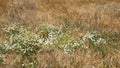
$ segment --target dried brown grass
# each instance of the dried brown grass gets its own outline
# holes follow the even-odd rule
[[[108,53],[104,59],[101,54],[101,53],[94,52],[91,50],[86,51],[80,50],[79,50],[73,54],[69,55],[68,54],[64,54],[63,52],[55,50],[55,51],[49,53],[41,54],[42,55],[38,54],[37,57],[37,59],[39,63],[37,64],[39,65],[35,66],[39,68],[39,66],[43,67],[43,68],[51,66],[49,67],[54,68],[119,68],[120,66],[120,53],[119,51],[115,51],[113,50],[109,53]],[[11,54],[13,55],[5,55],[6,60],[3,62],[6,63],[2,65],[2,63],[0,67],[7,68],[5,67],[14,68],[20,68],[20,66],[15,63],[19,61],[20,61],[20,56],[15,54]]]
[[[96,14],[100,19],[101,17],[101,23],[104,24],[109,25],[114,24],[115,26],[119,24],[115,23],[120,21],[115,19],[119,18],[119,10],[118,12],[117,10],[116,6],[119,6],[119,0],[110,1],[108,0],[103,0],[99,1],[93,0],[89,1],[89,0],[84,1],[80,0],[68,0],[70,1],[64,0],[50,0],[52,1],[47,0],[43,1],[44,0],[20,0],[22,1],[16,0],[8,0],[10,1],[5,0],[1,0],[1,7],[3,12],[0,13],[4,14],[2,13],[6,11],[7,15],[7,18],[9,22],[14,22],[12,21],[18,22],[22,22],[27,25],[37,25],[38,22],[46,22],[51,23],[58,24],[58,25],[62,23],[64,18],[69,18],[75,20],[84,20],[86,23],[86,20],[89,24],[91,20],[92,23],[97,21],[94,21]],[[113,2],[113,8],[109,7]],[[116,17],[117,15],[118,17]],[[110,23],[111,22],[113,23]],[[96,26],[96,23],[95,24]]]
[[[99,1],[95,0],[85,0],[87,1],[79,0],[36,0],[16,0],[16,3],[15,0],[0,0],[0,18],[5,20],[0,20],[5,24],[1,24],[0,22],[0,31],[2,31],[1,28],[3,26],[6,24],[10,24],[10,22],[16,22],[21,23],[28,27],[36,28],[37,25],[41,23],[48,23],[53,24],[58,26],[65,23],[65,22],[72,23],[71,25],[73,29],[73,35],[76,36],[77,32],[78,34],[79,29],[81,29],[81,32],[90,31],[99,31],[101,32],[105,30],[111,32],[118,32],[119,34],[120,28],[120,1],[118,0],[103,0]],[[109,49],[110,52],[109,52],[105,58],[102,58],[101,54],[100,53],[96,53],[90,50],[90,51],[85,53],[84,51],[78,50],[77,52],[70,56],[67,55],[62,52],[58,51],[57,50],[51,53],[47,53],[42,55],[38,55],[38,60],[40,65],[45,66],[49,65],[50,63],[53,67],[52,68],[94,68],[120,68],[120,52],[119,50]],[[11,58],[11,61],[8,58],[7,62],[11,62],[12,63],[8,63],[8,66],[12,66],[10,67],[13,68],[15,67],[13,60]],[[119,42],[114,42],[113,40],[109,42],[112,43],[117,43]],[[0,36],[2,37],[3,32],[0,32]],[[82,27],[84,27],[83,28],[79,28]],[[118,40],[120,39],[119,37]]]

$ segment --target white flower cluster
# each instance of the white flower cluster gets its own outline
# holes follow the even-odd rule
[[[91,33],[87,33],[81,37],[81,38],[77,40],[73,40],[69,42],[65,45],[63,47],[65,53],[69,53],[73,52],[80,47],[84,49],[88,49],[89,47],[89,46],[85,44],[87,43],[85,42],[90,41],[95,48],[98,47],[100,47],[101,43],[102,45],[105,44],[106,44],[106,40],[100,36],[100,35],[95,32]]]
[[[89,40],[95,45],[99,45],[100,43],[104,43],[105,45],[106,41],[106,40],[100,36],[100,35],[95,32],[91,33],[87,32],[89,33],[86,33],[83,37],[83,41]]]
[[[10,26],[7,26],[5,28],[3,28],[3,31],[6,32],[7,34],[16,34],[19,32],[23,29],[23,26],[17,26],[18,24],[16,25],[16,24],[11,24]],[[17,26],[17,27],[16,26]]]
[[[56,40],[59,36],[59,34],[61,31],[57,29],[52,29],[47,31],[49,31],[48,36],[49,37],[42,37],[41,38],[42,34],[40,34],[42,30],[41,30],[38,32],[37,33],[29,31],[28,30],[23,28],[24,27],[17,28],[17,26],[13,25],[15,26],[10,27],[12,26],[4,28],[4,31],[10,35],[8,36],[7,37],[6,41],[3,42],[3,48],[6,52],[8,51],[12,51],[17,52],[21,54],[26,54],[28,55],[32,53],[36,53],[40,51],[41,51],[41,49],[45,46],[50,45],[54,45],[54,40]],[[14,31],[17,31],[17,33],[14,33]],[[43,32],[46,33],[46,31]]]
[[[105,44],[106,42],[106,40],[104,39],[98,34],[94,32],[95,33],[89,33],[89,32],[84,35],[80,38],[76,40],[74,39],[70,39],[69,35],[65,33],[63,33],[61,29],[57,28],[45,28],[45,26],[43,30],[43,28],[38,30],[37,32],[28,31],[27,29],[23,28],[23,26],[12,25],[12,26],[4,28],[3,30],[8,34],[9,34],[9,35],[5,41],[4,40],[2,44],[3,46],[3,50],[4,48],[5,52],[10,51],[16,52],[21,54],[24,55],[30,55],[32,52],[32,54],[37,53],[39,53],[42,49],[43,48],[47,46],[51,46],[55,45],[55,47],[63,48],[61,49],[66,53],[70,53],[75,51],[80,47],[85,48],[83,49],[87,49],[89,47],[87,46],[86,45],[86,41],[88,41],[92,42],[92,44],[96,46],[100,46],[101,43]]]
[[[4,47],[2,47],[6,50],[4,51],[12,51],[17,52],[21,54],[27,54],[27,56],[30,52],[31,53],[35,52],[36,53],[38,49],[39,47],[40,49],[40,43],[36,40],[38,40],[38,35],[36,35],[36,34],[29,31],[27,31],[27,30],[22,28],[22,30],[20,30],[20,32],[16,34],[12,34],[9,36],[11,37],[5,40],[7,41],[3,42]]]
[[[44,43],[48,44],[47,43],[50,45],[53,45],[55,40],[60,37],[62,32],[58,29],[52,29],[48,31],[48,33],[49,31],[48,36]]]
[[[81,44],[81,43],[74,40],[75,41],[72,41],[66,44],[66,46],[65,44],[63,48],[65,53],[69,53],[73,52],[82,45]]]

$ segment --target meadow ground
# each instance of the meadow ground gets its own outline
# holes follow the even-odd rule
[[[0,68],[54,68],[120,68],[120,14],[120,1],[118,0],[99,0],[101,1],[93,0],[43,0],[8,0],[0,0]]]

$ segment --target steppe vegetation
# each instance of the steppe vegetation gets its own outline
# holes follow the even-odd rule
[[[0,68],[120,68],[120,1],[118,0],[99,0],[101,1],[93,0],[41,0],[0,0]]]

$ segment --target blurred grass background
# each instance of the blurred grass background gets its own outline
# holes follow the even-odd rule
[[[110,38],[109,41],[107,48],[108,46],[108,52],[109,52],[105,58],[100,58],[102,57],[100,53],[96,53],[91,50],[88,50],[90,51],[86,53],[86,52],[82,50],[78,50],[77,52],[70,56],[64,54],[56,50],[54,52],[45,54],[38,57],[38,59],[41,65],[45,66],[50,63],[55,67],[52,68],[60,68],[59,65],[63,65],[64,67],[62,68],[94,68],[92,67],[99,68],[120,68],[120,41],[120,1],[118,0],[0,0],[0,40],[2,40],[4,36],[2,30],[2,28],[6,25],[8,25],[15,22],[18,23],[20,23],[28,28],[30,27],[32,31],[33,30],[39,26],[37,25],[44,24],[51,24],[60,27],[64,27],[62,28],[67,30],[65,31],[71,31],[71,35],[75,38],[77,38],[80,33],[85,33],[88,31],[92,32],[93,31],[99,32],[100,33],[104,35],[102,36],[106,36]],[[14,61],[13,63],[10,62],[15,60],[13,59],[6,58],[9,60],[6,60],[11,68],[16,68],[17,65],[14,65]],[[8,55],[12,57],[14,56],[10,55]],[[15,58],[18,59],[18,58],[19,57]]]

